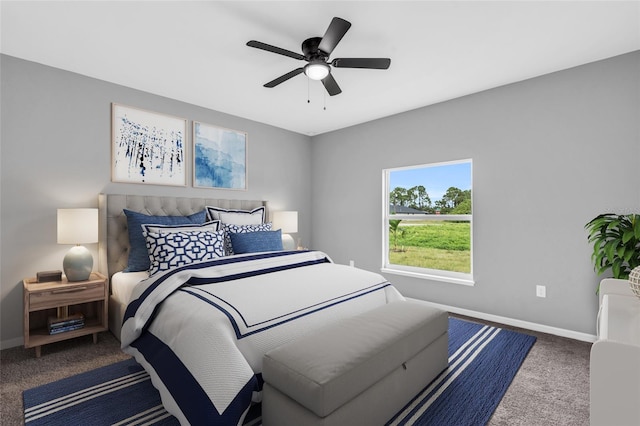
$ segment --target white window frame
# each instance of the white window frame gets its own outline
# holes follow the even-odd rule
[[[383,243],[381,272],[406,276],[423,279],[439,281],[470,286],[475,284],[473,276],[473,208],[474,204],[473,197],[473,163],[471,159],[460,160],[384,169],[382,173],[383,204],[382,209],[382,233]],[[389,219],[399,219],[405,221],[430,221],[457,220],[470,221],[470,244],[471,268],[470,273],[465,273],[450,271],[393,264],[389,260]],[[470,162],[471,170],[471,180],[472,214],[464,215],[428,214],[419,216],[408,214],[395,214],[391,215],[389,211],[390,201],[389,197],[390,191],[389,181],[391,172],[405,170],[441,166],[452,165]]]

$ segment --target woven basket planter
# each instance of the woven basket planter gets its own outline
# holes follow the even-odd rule
[[[630,286],[631,289],[636,296],[640,298],[640,266],[638,266],[631,271],[628,278]]]

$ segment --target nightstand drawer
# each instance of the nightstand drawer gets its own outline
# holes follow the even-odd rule
[[[103,300],[105,297],[105,290],[104,283],[90,283],[90,284],[75,286],[60,286],[56,288],[51,288],[46,291],[30,293],[29,298],[29,310],[33,311],[51,308],[78,303],[82,303],[97,300]]]

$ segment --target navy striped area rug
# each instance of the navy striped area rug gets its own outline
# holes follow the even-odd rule
[[[449,367],[419,394],[387,424],[392,425],[485,425],[490,418],[536,339],[532,336],[498,328],[486,326],[454,318],[449,318]],[[74,424],[109,425],[178,425],[177,420],[165,411],[161,403],[159,394],[152,385],[149,376],[135,361],[131,359],[28,390],[23,393],[25,421],[26,425],[48,425],[57,426]],[[245,425],[260,425],[259,405],[247,418]]]

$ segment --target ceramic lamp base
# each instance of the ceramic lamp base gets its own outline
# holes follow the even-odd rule
[[[288,234],[282,234],[282,240],[283,250],[289,251],[296,250],[296,245],[292,236]]]
[[[93,258],[88,249],[83,246],[75,246],[69,250],[69,251],[65,256],[63,262],[63,269],[68,281],[79,281],[88,280],[93,267]]]

